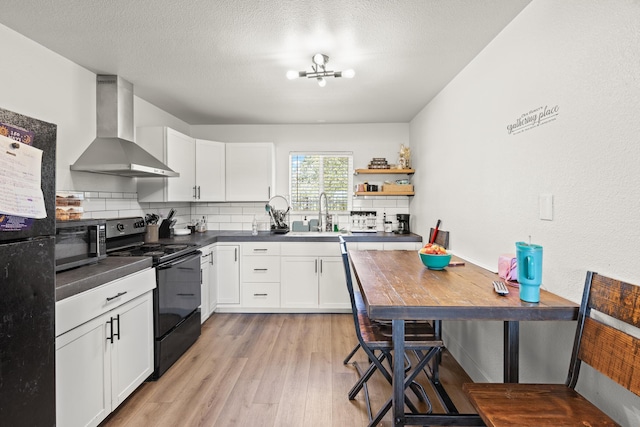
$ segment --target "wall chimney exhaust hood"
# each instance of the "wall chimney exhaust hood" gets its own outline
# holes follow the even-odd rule
[[[178,177],[179,173],[174,171],[132,141],[134,124],[133,119],[133,85],[118,76],[112,75],[98,75],[96,88],[97,102],[97,137],[71,167],[71,170],[106,174],[130,177]]]

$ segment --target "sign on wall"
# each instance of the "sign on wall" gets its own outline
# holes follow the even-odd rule
[[[546,105],[545,106],[536,108],[522,114],[517,120],[506,127],[509,135],[515,135],[536,128],[539,126],[555,121],[559,113],[559,105],[557,105],[550,107]]]

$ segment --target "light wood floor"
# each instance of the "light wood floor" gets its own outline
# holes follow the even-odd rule
[[[143,383],[100,427],[175,426],[337,426],[366,426],[368,422],[363,392],[355,400],[349,400],[346,394],[359,377],[353,365],[343,365],[343,360],[357,342],[351,314],[226,314],[216,313],[203,325],[202,334],[194,346],[156,382]],[[474,411],[459,388],[461,384],[470,380],[449,354],[444,352],[440,378],[460,412],[470,413]],[[374,413],[390,395],[391,387],[378,372],[369,383]],[[366,355],[360,350],[354,358],[366,367]],[[381,426],[391,426],[391,417],[388,413]],[[443,412],[436,399],[431,398],[436,412]]]

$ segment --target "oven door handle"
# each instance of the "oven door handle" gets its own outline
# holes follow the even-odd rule
[[[193,259],[197,257],[199,258],[201,254],[202,253],[198,251],[197,253],[191,254],[182,258],[180,258],[171,262],[169,262],[156,266],[156,269],[161,270],[171,268]]]

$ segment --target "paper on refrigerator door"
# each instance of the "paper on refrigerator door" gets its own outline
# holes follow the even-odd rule
[[[5,214],[37,219],[46,218],[46,212],[43,193],[41,187],[42,150],[16,141],[4,136],[0,135],[0,215]]]

